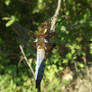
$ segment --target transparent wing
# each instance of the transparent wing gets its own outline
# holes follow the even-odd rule
[[[15,22],[15,23],[11,26],[14,32],[16,33],[17,37],[16,36],[17,41],[19,41],[25,46],[26,46],[30,38],[30,33],[29,35],[30,30],[23,27],[18,23]]]

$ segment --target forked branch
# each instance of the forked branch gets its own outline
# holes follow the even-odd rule
[[[20,44],[19,47],[22,55],[22,59],[21,60],[23,60],[24,59],[29,67],[33,75],[34,77],[35,75],[34,70],[33,69],[31,65],[30,65],[28,60],[25,54],[22,46]],[[20,62],[21,62],[22,61],[20,61]]]

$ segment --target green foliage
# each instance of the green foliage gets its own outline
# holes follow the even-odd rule
[[[19,43],[21,43],[24,45],[26,45],[24,49],[25,53],[29,60],[29,62],[32,66],[35,71],[36,52],[33,48],[31,44],[33,40],[31,36],[30,35],[29,40],[26,39],[25,32],[28,36],[27,30],[23,30],[17,27],[16,27],[18,31],[17,31],[19,36],[15,33],[14,28],[14,22],[18,22],[24,27],[28,29],[29,29],[36,34],[38,31],[40,24],[45,21],[49,21],[50,19],[53,15],[56,9],[57,5],[57,0],[6,0],[1,0],[0,3],[0,92],[36,92],[35,86],[35,82],[32,73],[24,61],[21,62],[20,67],[18,67],[18,63],[21,56],[21,54],[19,48]],[[62,82],[63,73],[66,68],[67,67],[68,67],[75,73],[77,67],[79,71],[83,73],[81,70],[85,68],[85,62],[84,58],[86,59],[86,63],[89,64],[92,60],[92,0],[63,0],[61,4],[61,7],[59,15],[57,19],[56,27],[55,32],[56,32],[56,36],[52,39],[55,44],[56,42],[56,47],[47,55],[45,71],[42,83],[42,92],[66,92],[61,90],[63,83],[66,87],[67,86],[71,83],[67,81]],[[25,42],[20,42],[23,41]]]
[[[12,78],[9,74],[5,74],[5,75],[0,76],[0,91],[5,92],[16,92],[16,82],[15,84]]]
[[[6,24],[6,27],[9,27],[10,26],[15,22],[16,18],[15,16],[11,16],[9,20]]]
[[[5,0],[4,4],[5,2],[5,5],[9,6],[9,5],[11,1],[12,0]]]

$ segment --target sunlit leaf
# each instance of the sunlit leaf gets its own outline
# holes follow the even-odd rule
[[[6,27],[9,27],[10,26],[15,22],[16,18],[15,16],[11,16],[9,21],[6,23]]]
[[[63,62],[64,64],[68,64],[68,59],[64,59]]]
[[[78,63],[78,66],[81,68],[85,67],[84,66],[84,64],[80,63]]]
[[[5,5],[9,6],[9,5],[11,1],[12,0],[5,0]]]
[[[66,56],[67,59],[72,59],[72,53],[68,53]]]
[[[65,31],[66,29],[66,27],[65,26],[61,26],[61,30]]]
[[[68,16],[69,15],[69,11],[67,11],[64,13]]]
[[[10,17],[3,17],[2,20],[6,20],[6,21],[10,19]]]

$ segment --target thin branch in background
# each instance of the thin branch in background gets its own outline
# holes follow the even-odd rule
[[[22,46],[20,44],[19,47],[21,51],[23,57],[22,57],[20,61],[19,64],[21,61],[22,60],[24,59],[29,67],[34,77],[35,75],[34,70],[33,69],[31,65],[30,65],[28,60],[25,54]]]
[[[20,59],[18,63],[18,69],[20,65],[24,58],[22,57],[24,56],[20,56]]]
[[[61,0],[58,0],[58,3],[57,8],[54,15],[53,16],[51,20],[51,26],[50,30],[54,32],[55,30],[55,25],[57,20],[57,16],[58,17],[61,5]]]

